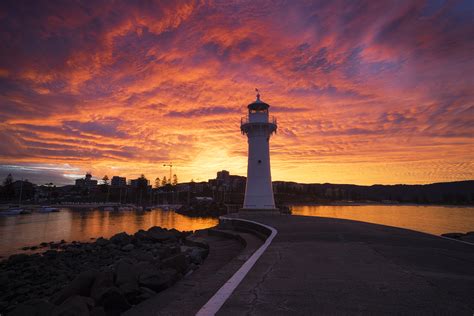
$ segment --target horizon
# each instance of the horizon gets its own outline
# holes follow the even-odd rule
[[[240,117],[245,115],[247,105],[255,100],[254,88],[260,88],[262,100],[270,105],[269,113],[278,119],[278,132],[270,141],[272,181],[366,185],[423,184],[474,180],[474,105],[474,70],[472,30],[473,2],[459,2],[357,3],[292,3],[250,2],[222,4],[181,1],[168,3],[86,2],[37,2],[27,4],[5,0],[0,6],[1,39],[4,44],[0,50],[0,176],[4,179],[10,172],[16,180],[26,177],[32,182],[72,183],[89,171],[96,178],[117,175],[135,179],[141,174],[168,177],[169,169],[163,165],[171,162],[180,182],[205,181],[214,177],[217,170],[232,170],[233,174],[247,176],[247,138],[239,130]]]

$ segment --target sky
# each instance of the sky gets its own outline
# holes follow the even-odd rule
[[[270,113],[278,119],[278,131],[271,139],[272,179],[312,183],[393,184],[397,183],[416,184],[474,179],[474,1],[118,1],[40,1],[4,0],[0,5],[0,178],[12,173],[15,179],[26,178],[37,183],[67,184],[89,172],[95,177],[121,175],[131,179],[143,173],[150,179],[167,176],[170,170],[162,164],[172,162],[179,181],[206,181],[224,168],[233,174],[247,175],[247,138],[240,133],[240,117],[246,114],[246,106],[255,100],[255,88],[260,88],[262,100],[270,104]]]

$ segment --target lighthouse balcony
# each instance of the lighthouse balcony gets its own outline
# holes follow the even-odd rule
[[[260,129],[267,130],[271,134],[277,131],[277,120],[274,116],[256,117],[252,115],[248,116],[248,115],[241,118],[241,129],[242,133],[247,133],[251,130],[262,130]]]

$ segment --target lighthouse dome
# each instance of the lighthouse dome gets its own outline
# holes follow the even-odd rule
[[[260,111],[269,110],[267,109],[271,106],[270,105],[260,100],[260,95],[258,94],[257,96],[257,100],[254,102],[248,105],[248,109],[251,111]]]

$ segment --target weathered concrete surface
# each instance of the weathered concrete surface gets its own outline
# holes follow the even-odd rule
[[[276,228],[278,234],[271,245],[220,310],[217,315],[274,315],[289,314],[293,315],[376,314],[404,314],[473,315],[474,307],[474,246],[421,233],[390,227],[353,221],[317,217],[252,215],[246,214],[244,218],[255,220]]]

